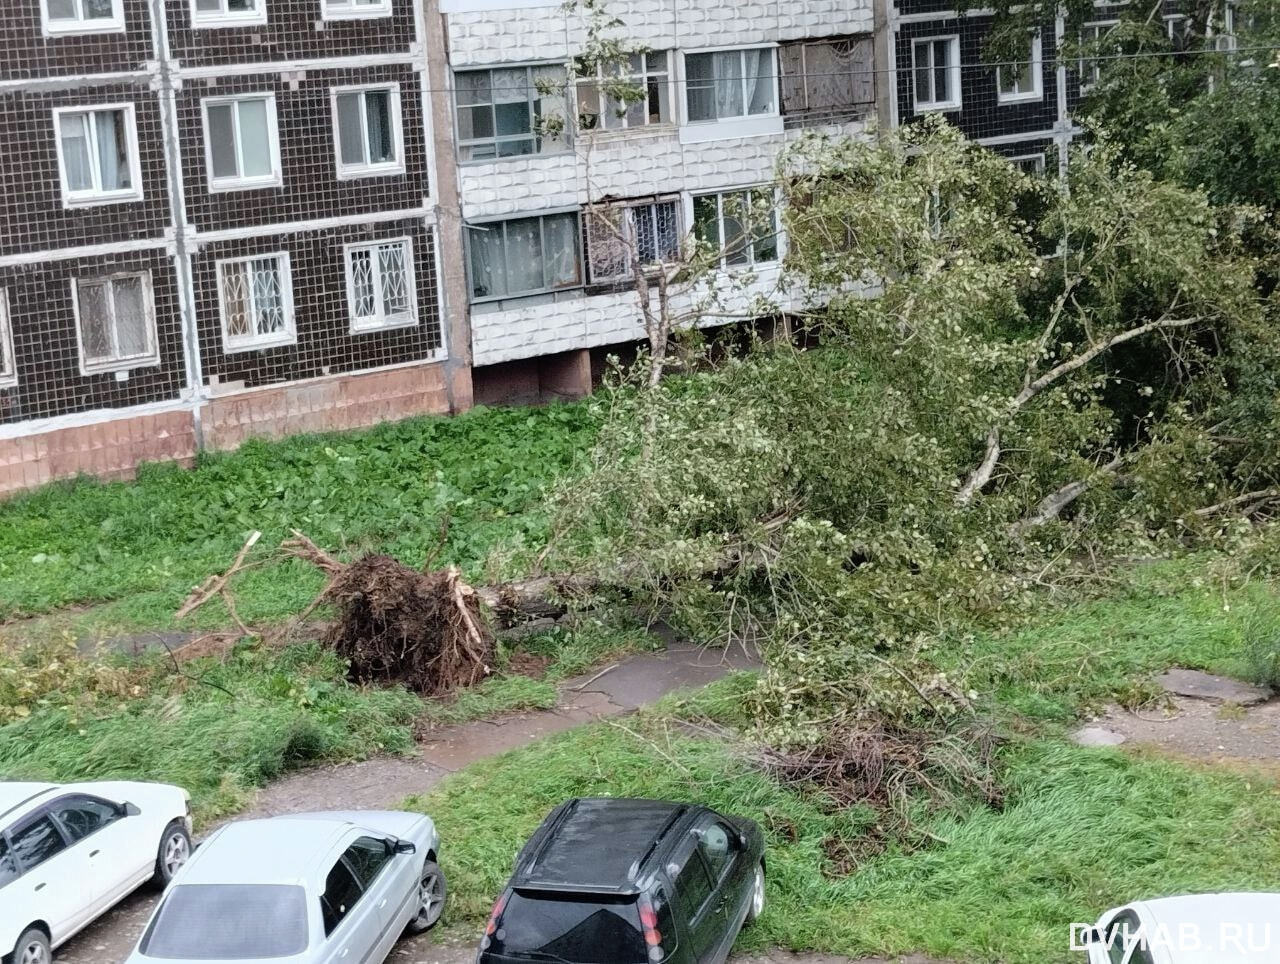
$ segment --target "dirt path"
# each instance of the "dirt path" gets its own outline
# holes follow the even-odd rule
[[[407,796],[431,790],[445,775],[475,762],[598,719],[621,715],[653,703],[669,692],[703,686],[736,669],[750,668],[755,662],[740,650],[724,653],[674,643],[663,652],[641,654],[622,661],[607,671],[564,683],[556,708],[444,728],[429,734],[413,757],[377,758],[358,763],[301,770],[261,790],[253,808],[239,818],[269,816],[313,810],[383,808],[396,805]],[[60,949],[56,957],[61,964],[119,964],[133,948],[155,903],[155,895],[145,890],[132,896]],[[427,936],[403,941],[387,960],[399,964],[471,964],[475,946],[434,945]],[[784,964],[759,958],[753,964]]]

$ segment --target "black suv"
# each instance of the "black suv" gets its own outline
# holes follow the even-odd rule
[[[741,927],[759,916],[764,904],[764,845],[760,829],[751,820],[724,817],[702,806],[644,800],[604,798],[574,799],[554,809],[518,855],[514,873],[493,909],[476,964],[528,964],[531,960],[565,964],[717,964],[724,961]]]

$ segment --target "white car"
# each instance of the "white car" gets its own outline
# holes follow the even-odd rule
[[[198,959],[208,964],[270,960],[276,964],[374,964],[383,961],[403,931],[425,932],[439,921],[446,896],[445,880],[436,861],[440,842],[432,820],[420,814],[390,810],[295,815],[232,822],[211,835],[183,868],[164,895],[127,964],[174,964]]]
[[[164,886],[191,853],[189,799],[187,792],[175,786],[135,782],[99,782],[62,785],[0,781],[0,955],[11,955],[12,964],[50,964],[52,951],[139,886],[152,878]]]
[[[1089,964],[1267,964],[1280,961],[1280,893],[1226,893],[1179,896],[1136,902],[1107,911],[1084,937]]]

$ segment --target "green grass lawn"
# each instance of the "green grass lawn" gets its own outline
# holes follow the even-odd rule
[[[65,616],[58,626],[106,631],[163,628],[193,583],[227,567],[251,530],[264,532],[255,558],[264,557],[296,527],[330,550],[387,552],[410,565],[420,565],[437,546],[442,525],[447,522],[447,540],[437,562],[458,565],[471,578],[479,577],[489,550],[501,541],[541,547],[546,538],[540,498],[547,484],[570,467],[594,436],[594,422],[585,404],[525,409],[476,409],[462,416],[418,418],[353,433],[296,437],[276,442],[251,441],[234,453],[203,455],[194,471],[167,465],[144,466],[136,482],[106,484],[86,479],[51,485],[0,504],[0,621],[91,603],[113,603],[88,615]],[[315,569],[294,561],[248,571],[237,587],[238,607],[247,621],[275,620],[301,610],[324,583]],[[192,625],[217,624],[225,619],[216,606]]]
[[[742,724],[742,695],[753,683],[750,675],[731,678],[700,692],[673,697],[636,719],[594,725],[470,768],[410,805],[433,814],[445,839],[444,860],[454,885],[453,918],[480,923],[510,870],[511,856],[551,807],[572,795],[637,795],[696,800],[759,820],[769,833],[769,908],[759,927],[743,935],[740,948],[778,946],[857,955],[921,952],[963,961],[1042,962],[1080,960],[1068,947],[1068,924],[1092,920],[1105,908],[1140,898],[1200,890],[1280,888],[1280,796],[1271,771],[1249,775],[1190,765],[1144,753],[1079,748],[1063,740],[1063,726],[1085,707],[1144,690],[1143,680],[1173,663],[1227,670],[1238,664],[1244,618],[1268,607],[1272,597],[1262,586],[1226,592],[1194,584],[1204,561],[1190,561],[1139,573],[1115,597],[1054,611],[1017,631],[972,637],[950,650],[951,667],[984,693],[1014,736],[1001,752],[1008,797],[1003,809],[933,814],[919,822],[921,849],[893,845],[843,878],[834,872],[823,845],[830,840],[856,841],[873,818],[866,808],[829,812],[817,798],[778,785],[759,769],[748,736],[728,742],[688,735],[677,726],[685,718]]]

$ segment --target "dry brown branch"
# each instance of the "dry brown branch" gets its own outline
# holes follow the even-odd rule
[[[174,617],[180,620],[189,615],[217,596],[224,600],[233,619],[245,635],[253,635],[246,625],[240,620],[228,589],[228,583],[233,576],[242,569],[249,552],[261,537],[262,532],[255,530],[250,535],[237,554],[231,566],[223,573],[210,576],[190,593],[176,612]]]

